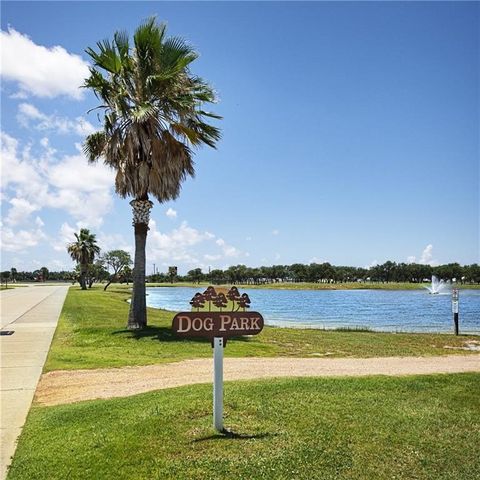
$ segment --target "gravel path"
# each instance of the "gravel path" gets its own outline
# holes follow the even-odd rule
[[[212,359],[195,359],[167,364],[109,369],[65,371],[54,371],[43,375],[36,392],[35,401],[43,405],[56,405],[87,400],[129,396],[153,390],[169,388],[185,385],[212,382],[213,368]],[[468,372],[480,372],[480,355],[453,355],[437,357],[392,357],[359,359],[361,358],[334,358],[330,359],[304,358],[225,358],[224,363],[224,380],[237,380],[282,377],[314,377],[384,375],[401,375]]]

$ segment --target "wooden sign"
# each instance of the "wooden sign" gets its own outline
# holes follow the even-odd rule
[[[172,324],[172,330],[177,336],[187,338],[199,337],[211,340],[214,353],[213,412],[213,424],[215,429],[222,433],[227,433],[223,425],[223,349],[228,338],[244,335],[256,335],[262,331],[264,324],[264,319],[260,313],[248,310],[251,302],[247,293],[240,295],[237,287],[233,287],[228,290],[221,288],[216,289],[210,285],[203,293],[197,292],[190,302],[193,311],[187,312],[181,312],[175,315]]]
[[[172,330],[177,336],[186,338],[197,337],[212,339],[216,337],[225,339],[245,335],[255,335],[260,333],[264,326],[264,319],[260,313],[247,310],[251,303],[247,294],[240,295],[236,286],[227,291],[219,288],[217,292],[214,287],[209,287],[202,293],[196,293],[190,302],[194,311],[186,312],[181,312],[175,315],[172,324]]]
[[[258,334],[263,330],[264,322],[262,315],[257,312],[182,312],[175,315],[172,325],[173,332],[178,336],[187,338],[192,337],[199,337],[211,339],[215,337],[229,338],[244,335],[254,335]]]

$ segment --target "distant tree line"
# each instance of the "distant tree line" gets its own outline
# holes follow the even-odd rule
[[[42,268],[31,271],[19,271],[15,268],[1,272],[2,279],[8,279],[8,281],[13,283],[20,282],[44,282],[48,280],[63,281],[70,281],[73,275],[73,271],[68,271],[50,272],[47,267],[40,267]]]
[[[213,284],[260,284],[286,282],[341,283],[350,282],[378,282],[383,283],[396,282],[419,283],[430,280],[433,274],[443,280],[456,280],[459,284],[471,283],[480,284],[480,266],[476,264],[460,266],[457,262],[433,267],[429,265],[410,263],[399,263],[388,261],[383,264],[367,268],[343,266],[334,266],[327,262],[321,263],[264,266],[254,268],[243,265],[232,266],[225,270],[216,269],[204,274],[200,268],[191,270],[184,276],[176,276],[173,281],[204,282],[209,282]],[[172,277],[166,273],[157,273],[146,278],[151,282],[172,282]]]
[[[461,284],[480,284],[480,266],[476,264],[462,266],[457,263],[434,266],[412,263],[399,263],[388,261],[383,264],[367,268],[343,266],[335,266],[328,263],[321,263],[264,266],[255,268],[242,265],[232,266],[225,270],[216,269],[204,274],[200,268],[190,270],[185,276],[177,275],[172,277],[171,272],[157,273],[147,277],[147,282],[171,282],[184,281],[196,283],[207,282],[214,284],[261,284],[287,282],[339,283],[352,282],[377,282],[384,283],[395,282],[420,283],[430,280],[432,275],[444,280],[455,280]],[[86,285],[90,286],[97,282],[107,282],[107,286],[112,282],[130,282],[132,275],[130,254],[119,249],[107,253],[96,261],[87,266],[85,276]],[[74,271],[50,271],[45,267],[32,271],[18,271],[14,268],[1,272],[2,280],[10,282],[53,281],[78,281],[80,277],[80,266],[78,265]],[[112,275],[107,268],[114,270]]]
[[[77,265],[74,270],[66,271],[50,271],[45,267],[32,271],[18,271],[14,268],[1,272],[2,281],[8,280],[9,283],[56,281],[69,282],[77,282],[80,277],[80,269]],[[105,264],[101,259],[89,265],[86,272],[86,284],[89,285],[100,282],[107,282],[109,285],[112,281],[127,282],[131,281],[131,268],[125,265],[122,271],[112,275],[107,269]]]
[[[96,237],[87,229],[81,229],[79,233],[75,233],[75,241],[67,245],[67,250],[71,257],[77,264],[73,271],[50,271],[45,267],[32,271],[18,271],[13,267],[9,270],[1,272],[1,279],[3,283],[57,281],[70,282],[74,283],[78,281],[82,289],[91,288],[94,283],[101,282],[106,282],[105,291],[112,282],[129,283],[132,279],[131,258],[129,253],[123,250],[111,250],[100,256],[100,249],[96,243]]]

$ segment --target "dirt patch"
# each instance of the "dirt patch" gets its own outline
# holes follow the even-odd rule
[[[462,350],[471,351],[480,351],[480,341],[475,340],[472,340],[464,342],[463,346],[449,346],[447,345],[443,347],[446,349]]]
[[[169,388],[191,384],[208,383],[212,382],[213,368],[212,359],[196,359],[167,364],[109,369],[66,371],[53,371],[42,376],[35,395],[36,403],[44,405],[56,405],[87,400],[129,396],[153,390]],[[359,359],[359,358],[227,358],[224,362],[224,380],[240,380],[285,377],[396,375],[472,372],[480,372],[480,355],[454,355],[438,357],[392,357]]]

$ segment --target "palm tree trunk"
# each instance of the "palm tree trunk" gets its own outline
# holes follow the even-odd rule
[[[80,267],[80,275],[79,282],[82,290],[86,290],[87,289],[86,284],[86,277],[87,265],[85,264],[81,264]]]
[[[150,209],[154,204],[147,199],[136,200],[130,202],[133,212],[135,240],[135,251],[133,275],[133,285],[131,302],[127,326],[128,329],[140,329],[147,326],[146,296],[145,281],[146,253],[146,243]]]
[[[135,231],[135,253],[133,275],[133,287],[127,329],[139,329],[144,328],[147,324],[146,302],[145,273],[146,257],[145,252],[148,227],[145,223],[137,223],[134,225]]]

